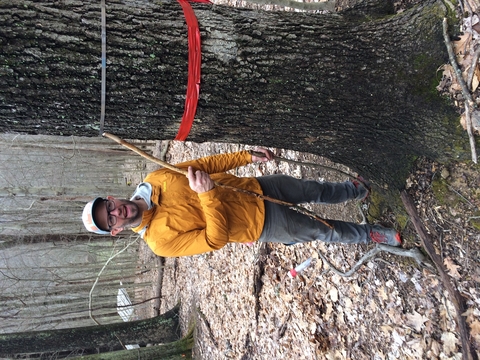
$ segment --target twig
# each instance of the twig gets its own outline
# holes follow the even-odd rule
[[[332,230],[333,226],[313,212],[295,204],[284,201],[243,189],[223,184],[215,181],[215,186],[257,197],[259,199],[272,202],[281,205],[286,206],[293,210],[308,216],[323,223]],[[166,168],[184,175],[188,174],[187,170],[179,168],[152,156],[141,150],[137,147],[123,140],[112,134],[104,133],[103,136],[111,139],[140,155],[153,162]]]
[[[370,189],[371,186],[360,177],[358,176],[342,170],[329,166],[315,163],[305,162],[284,158],[273,154],[274,159],[280,161],[303,166],[322,168],[326,170],[334,171],[352,178],[354,178],[368,189]],[[258,152],[250,150],[249,152],[253,155],[260,157],[265,157],[265,154]]]
[[[300,161],[289,159],[275,155],[273,155],[274,159],[276,160],[285,162],[298,165],[312,167],[322,168],[328,170],[332,170],[347,176],[350,177],[356,178],[356,176],[352,174],[333,167],[321,164]],[[262,152],[252,151],[248,151],[253,155],[254,155],[258,157],[265,157],[265,154],[261,153]]]
[[[469,139],[470,146],[472,155],[472,160],[476,165],[477,161],[477,156],[475,142],[472,130],[472,124],[470,110],[470,106],[465,101],[465,114],[466,128]]]
[[[462,92],[465,98],[469,103],[473,105],[474,103],[473,99],[470,93],[462,76],[462,72],[458,66],[450,39],[447,31],[448,29],[447,19],[445,17],[443,20],[443,31],[444,39],[447,49],[449,57],[450,62],[454,70],[457,80],[461,87]]]
[[[205,325],[208,331],[209,336],[213,344],[218,348],[218,343],[214,335],[209,322],[205,315],[201,310],[200,307],[196,307],[197,313],[204,322]]]
[[[461,88],[463,96],[466,99],[465,104],[466,125],[469,138],[472,155],[472,161],[477,164],[477,155],[475,147],[475,142],[472,131],[471,127],[470,108],[475,106],[472,96],[462,76],[462,72],[458,66],[456,60],[452,45],[450,41],[449,36],[447,30],[447,20],[445,17],[443,20],[443,31],[444,39],[447,49],[449,57],[450,62],[454,70],[454,73]]]
[[[467,83],[468,89],[472,90],[472,86],[473,78],[478,61],[480,57],[480,46],[478,46],[474,53],[472,60],[472,64],[468,72]]]
[[[110,257],[106,262],[98,274],[95,280],[89,293],[89,316],[97,325],[101,325],[100,324],[93,316],[92,311],[92,295],[95,287],[102,273],[109,263],[109,262],[122,253],[126,250],[139,239],[139,236],[137,236],[134,241],[133,241],[128,244],[121,250],[115,254]]]
[[[123,348],[125,350],[127,350],[125,346],[121,340],[115,332],[113,333],[115,337],[116,337],[120,344]]]
[[[474,208],[476,208],[476,206],[472,203],[456,190],[450,185],[447,184],[448,188],[454,192],[465,201],[471,206]]]

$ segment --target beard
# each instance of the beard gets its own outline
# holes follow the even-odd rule
[[[137,226],[140,225],[142,218],[142,214],[139,207],[135,202],[128,200],[123,200],[121,206],[126,208],[127,215],[124,220],[123,227],[126,228],[132,228]]]

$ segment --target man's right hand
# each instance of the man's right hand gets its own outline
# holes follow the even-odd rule
[[[273,152],[267,149],[263,148],[256,148],[254,151],[259,154],[262,154],[262,156],[260,156],[252,155],[252,162],[266,162],[273,159],[275,157],[274,156]]]
[[[203,193],[213,189],[215,185],[213,181],[208,174],[202,171],[198,170],[194,172],[193,168],[189,165],[188,170],[187,177],[189,181],[189,185],[191,189],[197,193]]]

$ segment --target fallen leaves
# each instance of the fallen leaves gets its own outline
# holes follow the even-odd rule
[[[446,267],[448,270],[448,274],[452,277],[456,279],[460,279],[462,277],[461,276],[458,271],[458,270],[460,267],[459,265],[455,264],[453,260],[449,257],[447,257],[444,259],[444,263]]]
[[[480,111],[476,110],[473,110],[471,114],[471,122],[472,128],[476,133],[480,133]],[[460,121],[461,126],[462,124],[463,129],[467,128],[466,118],[466,114],[464,112],[461,116]]]
[[[441,339],[443,343],[443,348],[446,354],[450,355],[451,354],[455,352],[456,352],[457,348],[456,343],[457,345],[457,339],[455,335],[451,332],[444,332],[441,337]]]
[[[319,243],[290,246],[272,245],[264,252],[259,250],[259,244],[249,247],[232,243],[220,251],[204,255],[178,259],[175,266],[169,258],[165,264],[162,294],[161,313],[181,300],[183,325],[187,327],[191,307],[198,307],[205,316],[211,329],[202,320],[197,328],[195,358],[216,360],[248,358],[253,360],[293,358],[300,359],[418,359],[422,358],[457,359],[460,344],[455,332],[454,309],[435,274],[398,261],[394,256],[389,261],[389,265],[383,262],[371,261],[350,279],[324,272],[326,267],[317,255],[321,250],[329,260],[340,268],[347,269],[367,251],[368,247]],[[231,145],[183,144],[172,143],[172,147],[178,155],[174,162],[183,161],[189,155],[201,156],[203,147],[212,147],[218,152],[236,151],[239,147]],[[477,309],[480,305],[479,300],[464,315],[471,330],[472,340],[480,345],[480,321]],[[354,206],[326,206],[320,213],[356,221]],[[252,176],[278,172],[280,164],[269,164],[265,166],[239,169],[238,176]],[[322,177],[335,181],[331,174],[315,174],[304,168],[300,170],[294,166],[285,167],[280,171],[308,178]],[[462,264],[454,255],[445,257],[446,265],[452,278],[464,273]],[[310,257],[314,259],[313,263],[294,279],[288,279],[287,271]],[[261,277],[262,287],[256,296],[254,290],[254,273],[260,261],[264,269]],[[475,284],[465,288],[472,299],[477,299]],[[305,154],[288,152],[288,158],[305,158]],[[449,223],[449,215],[445,212],[442,227]]]
[[[429,320],[428,318],[423,315],[419,314],[417,311],[413,311],[412,315],[411,313],[406,315],[407,321],[407,325],[411,326],[416,332],[420,333],[422,329],[425,322]]]

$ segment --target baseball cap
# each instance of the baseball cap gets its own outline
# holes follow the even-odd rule
[[[99,202],[104,200],[103,198],[99,197],[98,197],[93,200],[87,203],[84,208],[82,215],[82,220],[86,229],[89,231],[94,233],[103,235],[110,234],[110,232],[103,230],[101,230],[94,220],[94,211],[95,207]]]

